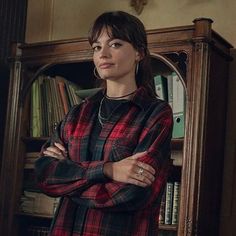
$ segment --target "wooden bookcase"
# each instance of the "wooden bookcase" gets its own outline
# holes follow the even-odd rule
[[[177,73],[184,85],[186,94],[185,129],[184,139],[172,140],[172,150],[182,150],[183,154],[181,162],[181,193],[179,217],[179,222],[177,226],[160,225],[160,229],[164,236],[166,232],[173,232],[173,235],[201,235],[214,236],[218,235],[220,203],[224,150],[228,69],[230,60],[229,51],[232,46],[227,42],[211,28],[212,23],[211,19],[196,19],[191,26],[175,27],[148,31],[148,41],[153,63],[154,71],[163,70]],[[1,175],[0,216],[0,233],[5,236],[28,235],[24,230],[29,224],[48,226],[51,219],[45,216],[24,214],[19,212],[19,204],[23,186],[25,153],[29,150],[38,150],[40,146],[45,141],[47,137],[33,138],[29,136],[29,92],[32,84],[42,72],[49,75],[61,75],[85,88],[93,87],[95,83],[93,74],[92,52],[87,39],[78,39],[15,45],[13,49],[11,61],[11,77],[9,91],[7,117]]]

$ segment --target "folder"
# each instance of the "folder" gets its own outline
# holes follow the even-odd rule
[[[174,120],[173,129],[172,138],[183,138],[184,136],[184,131],[185,127],[184,122],[184,118],[185,118],[183,113],[173,113],[173,122]]]
[[[172,106],[173,112],[173,116],[174,122],[173,129],[172,138],[180,138],[184,137],[185,121],[185,93],[183,84],[178,75],[174,72],[172,74],[172,83],[173,89],[172,87],[173,97]]]
[[[167,80],[168,92],[168,102],[172,109],[173,109],[173,81],[172,74],[171,74],[167,76]]]
[[[161,75],[156,75],[155,77],[154,75],[154,80],[156,93],[161,100],[163,100],[167,101],[168,99],[168,93],[167,78]]]

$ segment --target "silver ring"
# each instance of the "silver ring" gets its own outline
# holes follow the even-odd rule
[[[140,167],[138,171],[138,174],[142,175],[144,171],[144,169]]]

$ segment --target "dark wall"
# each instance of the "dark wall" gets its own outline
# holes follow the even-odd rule
[[[11,51],[11,42],[23,42],[25,37],[25,31],[27,8],[27,0],[0,0],[0,170],[1,168],[2,155],[3,147],[3,142],[5,126],[6,111],[7,107],[7,103],[9,80],[10,72],[8,59],[10,55]]]

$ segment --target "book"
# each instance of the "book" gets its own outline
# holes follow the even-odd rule
[[[48,216],[53,216],[58,205],[60,200],[60,198],[55,198],[47,196],[45,194],[37,192],[27,191],[25,190],[21,198],[20,210],[23,212],[33,214],[43,215]]]
[[[46,136],[50,136],[53,130],[53,125],[54,125],[53,121],[55,116],[52,102],[52,96],[53,96],[51,91],[50,84],[50,77],[45,77],[44,81],[45,89],[45,93],[44,101],[46,109],[45,116],[47,126],[46,129],[47,133]]]
[[[167,182],[166,189],[166,194],[165,199],[166,197],[165,206],[165,224],[171,224],[172,222],[172,209],[173,193],[173,183],[171,182]]]
[[[30,130],[30,134],[32,137],[49,136],[51,135],[55,128],[68,112],[70,108],[76,104],[80,103],[82,99],[77,96],[75,91],[80,89],[80,87],[73,83],[67,80],[60,76],[52,77],[44,75],[40,75],[36,81],[32,84],[31,91],[31,107]]]
[[[173,161],[173,165],[176,166],[182,166],[183,156],[183,151],[181,150],[172,150],[171,153],[171,158]]]
[[[24,168],[27,169],[34,169],[35,161],[39,158],[40,154],[39,152],[27,152],[25,156]]]
[[[40,120],[41,122],[40,115],[40,109],[39,86],[39,82],[37,78],[33,83],[31,89],[31,123],[30,132],[32,137],[40,137],[41,133]]]
[[[69,105],[68,101],[69,103],[68,98],[66,92],[66,90],[64,81],[57,77],[56,76],[58,85],[61,98],[63,105],[64,113],[67,114],[69,110]]]
[[[46,135],[47,137],[49,132],[48,129],[48,122],[47,113],[48,111],[46,99],[46,86],[45,79],[47,78],[43,77],[41,80],[40,87],[41,101],[42,119],[42,135],[46,137]]]
[[[159,216],[158,220],[159,224],[165,224],[165,210],[166,194],[166,188],[164,192],[165,193],[163,193],[160,205]]]
[[[28,227],[27,231],[27,235],[30,236],[48,236],[50,229],[50,227],[47,227],[39,226],[32,225]]]
[[[180,195],[180,183],[178,182],[174,182],[173,193],[173,198],[172,215],[172,220],[171,218],[172,222],[170,223],[174,224],[178,224],[179,207]]]
[[[98,92],[98,91],[102,89],[103,88],[92,88],[90,89],[81,89],[75,90],[75,94],[81,99],[83,100],[87,98],[88,97],[92,96]]]

